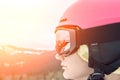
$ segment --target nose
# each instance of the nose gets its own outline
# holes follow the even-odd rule
[[[64,56],[60,56],[59,54],[56,54],[55,57],[57,60],[63,61],[64,60]]]

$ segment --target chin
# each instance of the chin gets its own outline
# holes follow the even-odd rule
[[[71,79],[70,76],[71,75],[69,75],[64,72],[63,73],[63,77],[66,79]]]
[[[63,73],[63,77],[66,79],[70,79],[74,80],[75,79],[82,78],[84,75],[85,74],[80,72],[74,71],[65,70]]]
[[[67,71],[64,71],[63,73],[63,77],[66,79],[75,79],[75,75]]]

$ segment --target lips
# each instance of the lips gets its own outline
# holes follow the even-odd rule
[[[62,70],[63,68],[64,70],[67,69],[67,66],[63,65],[60,66],[62,66]]]
[[[66,70],[68,68],[65,66],[61,68],[64,70]]]

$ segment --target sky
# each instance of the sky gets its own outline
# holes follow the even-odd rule
[[[54,32],[55,28],[58,23],[58,22],[64,11],[71,3],[75,1],[76,0],[0,0],[0,45],[15,45],[19,47],[34,48],[39,49],[50,50],[54,50],[55,42],[55,36]]]

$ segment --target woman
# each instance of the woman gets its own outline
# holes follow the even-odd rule
[[[110,49],[115,49],[113,48],[108,46],[114,46],[110,43],[114,44],[114,42],[118,41],[119,43],[120,39],[119,30],[120,30],[118,26],[120,26],[120,1],[116,0],[78,0],[70,6],[68,8],[65,12],[61,18],[59,23],[55,31],[56,35],[56,50],[58,54],[56,55],[56,59],[61,60],[61,65],[64,70],[63,75],[66,79],[81,80],[106,80],[120,80],[120,79],[119,75],[114,73],[110,74],[110,73],[114,71],[118,68],[118,66],[114,69],[111,70],[111,66],[108,65],[108,62],[110,63],[109,64],[114,63],[109,61],[112,57],[115,59],[113,59],[114,61],[118,55],[119,57],[119,54],[115,53],[116,54],[115,57],[113,52],[111,54]],[[107,53],[107,57],[103,57],[103,60],[100,55],[99,57],[97,53],[103,52],[104,52],[105,49],[105,52],[109,51],[111,55],[111,56]],[[98,65],[99,63],[97,65],[97,60],[105,63],[105,66]],[[95,64],[90,62],[91,56],[90,58],[91,55],[94,60],[91,61],[95,61],[96,59],[96,63]],[[105,76],[107,75],[104,76],[104,74],[109,74],[109,75]],[[89,61],[87,56],[87,55],[89,55]],[[106,68],[109,68],[110,66],[110,71]],[[117,50],[111,50],[114,51],[118,50],[120,49],[116,49]],[[89,62],[89,67],[88,64],[88,60]],[[99,52],[99,50],[103,50],[101,51]],[[92,75],[89,76],[89,73],[90,74]],[[109,59],[108,54],[110,57]],[[92,54],[94,53],[96,53],[96,54]],[[100,59],[97,58],[101,57],[100,58]],[[106,60],[106,62],[103,61]],[[100,77],[99,78],[99,79],[96,78]],[[104,55],[103,53],[101,54]],[[100,42],[100,46],[99,44]],[[106,46],[107,44],[107,48]]]

